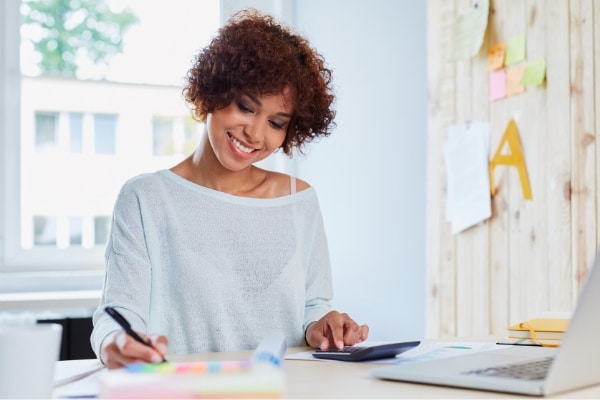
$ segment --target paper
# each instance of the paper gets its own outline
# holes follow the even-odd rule
[[[521,62],[525,60],[525,35],[518,35],[510,38],[506,41],[506,48],[505,65],[508,66]]]
[[[292,360],[307,360],[327,362],[344,362],[342,361],[331,360],[325,359],[319,359],[312,356],[313,350],[307,350],[305,351],[301,351],[299,352],[286,354],[285,359]],[[372,346],[393,343],[398,341],[364,341],[356,345],[359,346]],[[366,363],[389,363],[389,359],[378,359],[380,360],[360,361]],[[409,353],[408,352],[402,353],[404,354]]]
[[[484,38],[487,25],[489,9],[489,0],[480,0],[475,2],[471,9],[464,14],[456,18],[452,27],[452,38],[451,57],[453,61],[463,60],[474,56],[478,53]]]
[[[448,139],[444,145],[444,152],[447,175],[447,217],[451,225],[451,232],[455,234],[483,221],[491,216],[491,200],[489,189],[488,157],[489,151],[489,123],[483,122],[473,122],[468,124],[449,127]]]
[[[499,349],[500,347],[493,342],[423,342],[420,346],[401,355],[390,363],[397,364],[403,364],[421,361],[447,358],[469,354]]]
[[[520,81],[524,71],[525,67],[524,65],[517,65],[512,67],[507,68],[506,77],[506,96],[511,96],[525,92],[525,87],[520,84]]]
[[[364,361],[360,363],[381,364],[400,364],[433,359],[446,358],[471,353],[491,350],[499,348],[494,342],[421,342],[421,344],[415,348],[407,351],[393,358],[368,361]],[[286,355],[286,359],[293,360],[309,360],[323,362],[344,362],[342,361],[319,359],[312,356],[313,350],[308,350]],[[393,342],[363,342],[358,345],[373,345],[391,343]]]
[[[506,70],[502,69],[490,73],[489,80],[489,101],[495,101],[506,97]]]
[[[526,86],[532,85],[530,86],[540,85],[544,82],[546,73],[546,62],[544,58],[530,62],[525,66],[522,78],[521,77],[520,84]]]
[[[82,360],[78,360],[58,361],[55,366],[55,386],[53,396],[55,398],[74,398],[93,397],[97,396],[99,391],[98,382],[98,377],[105,369],[103,365],[96,359],[86,359]]]

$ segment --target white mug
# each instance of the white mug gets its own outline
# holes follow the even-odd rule
[[[59,358],[62,334],[62,325],[44,323],[29,325],[0,325],[0,398],[51,398],[53,389],[55,364]]]

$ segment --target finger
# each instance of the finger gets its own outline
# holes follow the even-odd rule
[[[122,356],[130,361],[127,363],[136,362],[148,362],[157,363],[162,361],[163,359],[162,355],[150,345],[143,344],[134,339],[123,331],[115,337],[115,342]],[[149,341],[144,334],[138,333],[142,339]]]
[[[154,349],[162,356],[166,354],[168,346],[168,339],[164,336],[156,334],[152,334],[148,336],[148,337]]]
[[[129,364],[135,363],[140,361],[138,360],[123,356],[120,352],[115,352],[114,355],[108,357],[106,364],[106,366],[110,369],[121,368]]]
[[[352,346],[361,341],[361,336],[360,327],[352,320],[344,325],[344,344]]]
[[[322,350],[329,350],[333,341],[329,327],[326,320],[327,319],[327,315],[319,320],[310,324],[307,329],[307,344],[312,347],[321,349]]]
[[[344,347],[344,316],[336,312],[331,312],[326,319],[326,325],[329,329],[329,336],[331,337],[331,341],[335,346],[336,348],[341,349]]]
[[[367,339],[368,335],[369,329],[367,325],[358,325],[355,321],[348,317],[347,321],[345,325],[344,340],[345,344],[351,346],[363,341]]]
[[[128,364],[135,362],[136,360],[129,357],[123,355],[117,345],[113,342],[104,348],[104,354],[103,359],[105,364],[109,369],[120,368]]]
[[[369,332],[369,326],[367,325],[361,325],[360,328],[360,341],[364,341],[368,338]]]
[[[330,349],[330,341],[327,337],[323,337],[319,347],[320,349],[325,351],[326,350]]]

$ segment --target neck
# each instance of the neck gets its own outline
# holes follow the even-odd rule
[[[173,171],[186,179],[205,187],[227,193],[237,195],[245,193],[251,190],[255,185],[254,181],[255,175],[258,170],[255,166],[251,166],[238,171],[231,171],[226,169],[221,165],[208,141],[207,135],[203,135],[200,144],[191,156],[172,169]]]

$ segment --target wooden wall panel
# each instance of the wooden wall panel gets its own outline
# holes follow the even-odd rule
[[[426,336],[433,337],[502,334],[508,325],[547,311],[569,311],[573,309],[588,267],[596,252],[599,240],[598,190],[600,181],[600,146],[596,146],[596,132],[600,124],[595,112],[600,105],[600,88],[596,89],[595,71],[600,72],[600,24],[600,7],[592,0],[551,1],[539,0],[496,0],[491,3],[485,39],[479,54],[469,59],[452,62],[449,56],[452,21],[472,8],[473,0],[428,0],[428,69],[429,103],[427,182],[427,316]],[[532,190],[532,201],[524,198],[517,169],[510,167],[497,167],[494,175],[498,191],[492,199],[492,218],[456,235],[451,234],[446,214],[446,173],[444,165],[443,148],[449,126],[470,121],[490,121],[490,153],[495,151],[511,118],[516,121]],[[547,63],[546,82],[540,87],[527,87],[526,92],[490,103],[488,89],[487,52],[488,46],[523,33],[526,39],[526,62],[545,57]]]
[[[546,115],[547,127],[546,138],[547,158],[545,166],[547,173],[547,187],[544,196],[547,206],[548,258],[548,309],[553,310],[570,310],[575,300],[575,292],[572,286],[573,247],[571,239],[572,224],[571,213],[571,163],[570,144],[571,115],[570,110],[570,64],[568,55],[570,51],[570,17],[568,1],[536,1],[538,9],[545,9],[545,12],[539,12],[539,19],[546,19],[546,39],[544,50],[547,62],[546,85],[538,90],[546,92]]]
[[[455,75],[454,64],[446,61],[450,56],[448,52],[452,18],[457,14],[452,1],[437,1],[428,5],[428,24],[436,25],[437,35],[428,35],[428,125],[427,192],[426,235],[427,239],[426,266],[427,270],[426,331],[444,336],[451,335],[456,331],[455,320],[455,293],[454,246],[449,225],[440,223],[445,220],[446,196],[446,181],[442,150],[445,128],[453,122],[455,85],[453,79]]]

